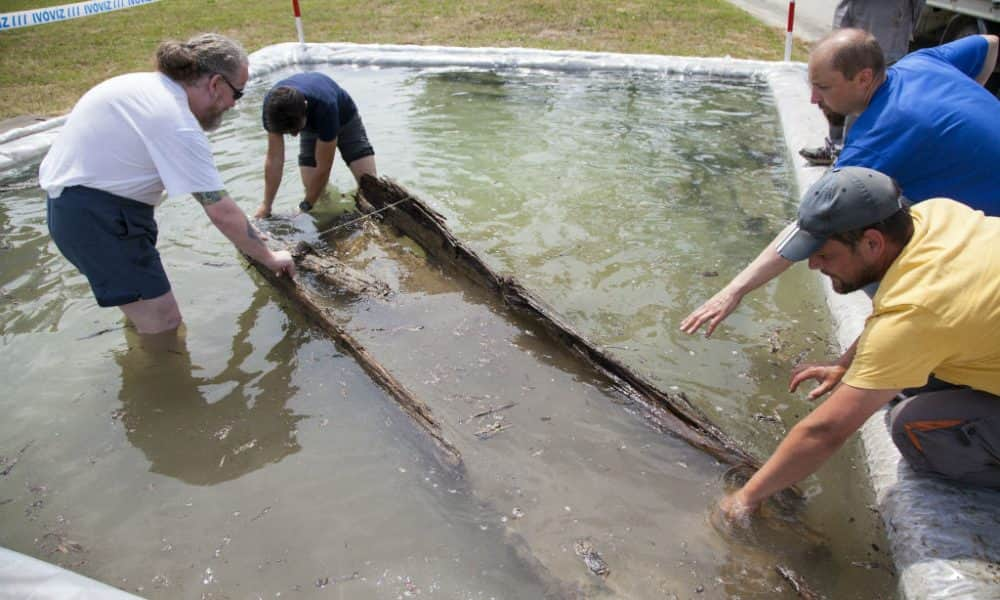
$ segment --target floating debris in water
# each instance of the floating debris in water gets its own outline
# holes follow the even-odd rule
[[[767,340],[769,344],[771,353],[774,354],[778,353],[785,349],[786,343],[781,337],[781,334],[785,331],[784,328],[778,327],[767,333]]]
[[[474,433],[476,437],[482,440],[489,439],[498,433],[513,426],[510,425],[504,425],[501,421],[497,421]]]
[[[823,596],[811,589],[797,573],[786,566],[779,565],[775,567],[775,571],[790,583],[799,597],[805,600],[821,600]]]
[[[752,416],[755,420],[763,422],[765,421],[780,424],[782,423],[780,416],[776,414],[772,415],[767,415],[760,413],[754,413]]]
[[[72,540],[68,539],[66,534],[49,532],[45,534],[41,538],[43,542],[42,547],[49,554],[57,552],[65,554],[74,553],[81,553],[86,550],[81,544]]]
[[[11,458],[0,456],[0,476],[5,476],[9,475],[27,449],[35,442],[31,440],[17,452],[15,456]]]
[[[489,408],[489,409],[474,414],[467,418],[460,421],[459,424],[464,423],[472,420],[478,418],[484,417],[516,406],[516,403],[511,402],[502,406]]]
[[[242,453],[255,447],[258,443],[256,439],[252,439],[252,440],[238,447],[232,451],[232,455],[238,455]]]
[[[125,327],[121,326],[117,327],[106,328],[85,336],[76,339],[79,341],[81,341],[90,339],[95,338],[104,334],[124,329]]]
[[[577,541],[574,545],[574,550],[577,555],[581,557],[590,571],[596,575],[603,577],[607,577],[610,573],[608,565],[588,540],[583,539]]]
[[[865,569],[870,570],[885,568],[884,565],[876,561],[852,561],[851,564],[852,566]]]
[[[230,537],[227,536],[222,538],[222,543],[218,546],[214,552],[214,555],[217,559],[221,556],[223,548],[229,545],[231,541]]]

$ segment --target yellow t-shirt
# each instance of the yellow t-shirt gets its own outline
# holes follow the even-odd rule
[[[1000,395],[1000,218],[989,217],[964,205],[948,199],[934,199],[919,203],[912,208],[915,233],[885,274],[873,299],[873,308],[859,340],[856,356],[843,381],[854,387],[866,389],[895,389],[923,386],[931,373],[945,381]]]

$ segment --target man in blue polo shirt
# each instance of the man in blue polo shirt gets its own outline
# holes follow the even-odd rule
[[[357,181],[365,174],[377,176],[374,153],[355,103],[348,93],[329,77],[320,73],[311,72],[297,74],[278,82],[267,94],[263,103],[263,125],[268,134],[268,145],[265,162],[265,192],[263,202],[256,212],[257,219],[270,216],[274,200],[280,185],[285,155],[284,134],[300,137],[300,151],[298,159],[305,195],[298,208],[303,211],[310,211],[328,184],[334,158],[337,148]]]
[[[925,4],[924,0],[840,0],[834,12],[833,29],[856,28],[870,32],[878,42],[887,65],[892,65],[908,53],[911,37]],[[824,113],[830,125],[829,134],[823,146],[816,148],[804,148],[798,152],[812,165],[828,165],[834,162],[843,146],[845,134],[853,124],[853,119],[846,119],[845,115],[833,113],[825,109]]]
[[[809,75],[813,90],[812,101],[822,108],[857,117],[835,166],[862,166],[885,173],[896,180],[909,200],[917,202],[936,197],[950,197],[990,216],[1000,216],[1000,196],[997,171],[1000,160],[1000,101],[982,86],[993,72],[997,61],[998,39],[996,35],[975,35],[938,47],[911,53],[887,69],[881,50],[872,35],[857,29],[836,30],[821,40],[810,54]],[[707,323],[708,335],[737,307],[744,295],[773,279],[794,263],[781,257],[775,248],[784,235],[780,234],[758,257],[726,286],[682,321],[680,330],[691,334]]]
[[[932,197],[953,197],[991,216],[1000,215],[1000,197],[996,172],[1000,159],[1000,101],[982,86],[991,74],[997,58],[997,36],[976,36],[963,38],[949,44],[913,53],[873,80],[867,102],[852,105],[848,100],[844,105],[858,115],[836,166],[863,166],[889,174],[899,182],[907,196],[917,201]],[[852,30],[844,33],[845,44],[861,38],[862,31]],[[814,87],[825,81],[817,68],[811,70]],[[824,91],[816,90],[822,103]],[[833,61],[831,47],[828,60]]]

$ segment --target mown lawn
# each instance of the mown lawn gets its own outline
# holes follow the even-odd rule
[[[613,2],[606,0],[375,0],[360,2],[339,0],[300,0],[307,41],[525,47],[697,56],[726,56],[779,61],[783,52],[783,31],[765,26],[724,0],[644,0]],[[239,39],[250,52],[264,46],[297,39],[290,0],[255,1],[241,0],[163,0],[152,4],[84,18],[0,32],[0,119],[24,115],[55,115],[67,112],[83,92],[104,79],[126,72],[150,69],[154,49],[162,39],[184,39],[200,31],[216,31]],[[69,3],[73,0],[0,0],[0,13]],[[793,58],[803,61],[807,49],[799,44]]]

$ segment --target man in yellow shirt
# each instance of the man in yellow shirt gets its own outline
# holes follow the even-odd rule
[[[891,177],[863,167],[846,167],[830,170],[804,195],[797,224],[777,246],[778,254],[791,261],[809,260],[809,266],[830,277],[834,290],[842,294],[878,286],[872,299],[873,309],[858,340],[835,365],[804,365],[793,373],[791,389],[810,378],[820,382],[812,398],[833,390],[833,394],[792,429],[763,467],[741,489],[721,500],[720,507],[730,521],[744,521],[767,497],[815,472],[873,413],[900,394],[906,398],[891,408],[890,423],[893,441],[914,470],[963,482],[1000,488],[1000,220],[948,199],[930,199],[911,208]]]

